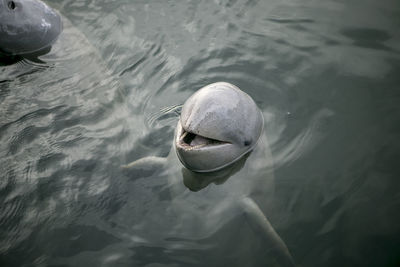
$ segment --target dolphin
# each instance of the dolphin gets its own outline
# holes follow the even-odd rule
[[[210,210],[217,213],[223,209],[228,210],[234,208],[238,209],[249,225],[267,246],[272,249],[274,256],[280,266],[295,266],[294,261],[286,245],[275,230],[257,203],[249,196],[255,188],[259,187],[271,192],[267,184],[274,175],[270,172],[272,165],[272,158],[266,138],[263,132],[264,122],[263,115],[252,98],[247,94],[234,85],[226,82],[217,82],[201,88],[185,101],[175,131],[173,146],[177,156],[172,151],[166,158],[151,156],[139,159],[122,167],[128,169],[134,169],[134,173],[147,173],[164,175],[167,168],[172,175],[168,175],[170,187],[176,197],[174,203],[181,212],[189,212],[193,207],[211,205]],[[250,153],[258,144],[262,145],[265,149],[254,156],[249,165],[260,173],[265,179],[255,180],[249,178],[242,182],[237,180],[228,186],[225,193],[219,201],[212,200],[217,196],[210,196],[206,199],[193,195],[189,199],[198,199],[192,203],[180,198],[185,193],[179,188],[178,176],[173,163],[176,157],[183,165],[182,173],[184,185],[192,191],[199,191],[206,187],[212,182],[216,184],[222,184],[232,175],[247,168],[242,168]],[[213,224],[208,213],[206,225]]]
[[[23,55],[37,53],[41,51],[48,52],[51,45],[55,42],[62,31],[63,27],[61,16],[54,10],[40,0],[0,0],[0,53],[7,55]]]
[[[234,85],[226,82],[218,82],[203,87],[194,94],[184,103],[179,121],[176,130],[175,142],[174,143],[178,157],[184,166],[193,171],[198,172],[210,172],[219,170],[235,162],[254,148],[261,135],[263,128],[263,117],[261,112],[251,97]]]

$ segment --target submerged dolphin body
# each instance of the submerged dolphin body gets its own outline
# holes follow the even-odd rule
[[[0,50],[3,54],[10,55],[24,55],[38,52],[44,50],[48,52],[48,48],[56,41],[63,28],[63,24],[60,15],[46,4],[39,0],[0,0]]]

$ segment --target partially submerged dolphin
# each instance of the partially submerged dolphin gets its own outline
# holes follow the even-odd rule
[[[48,52],[50,46],[55,42],[62,31],[63,25],[60,15],[54,10],[40,0],[0,0],[0,52],[7,55],[23,55],[35,53],[42,51]]]
[[[185,186],[192,190],[197,191],[207,186],[213,179],[227,181],[226,175],[230,176],[242,169],[243,163],[241,159],[255,148],[262,134],[264,121],[262,114],[251,97],[232,84],[224,82],[218,82],[206,86],[199,90],[188,99],[183,106],[179,121],[175,132],[174,145],[177,155],[182,164],[191,171],[182,171]],[[243,183],[238,183],[232,188],[227,188],[227,195],[220,197],[225,198],[216,203],[211,200],[198,198],[198,206],[214,205],[216,210],[238,207],[245,216],[251,226],[262,238],[272,250],[278,263],[282,266],[294,266],[294,262],[286,245],[276,232],[260,208],[253,199],[249,197],[254,185],[251,178],[247,178]],[[143,158],[121,167],[147,172],[153,169],[169,169],[173,173],[173,152],[166,159],[152,156]],[[258,163],[250,162],[257,170],[260,166],[271,164],[271,157],[267,141],[263,138],[262,142],[267,151],[258,155]],[[182,194],[176,185],[176,172],[168,176],[175,182],[171,182],[170,190],[174,190],[177,196]],[[190,209],[189,204],[185,198],[184,203],[176,203],[183,210]],[[235,170],[235,164],[239,161],[241,166]],[[189,187],[193,184],[197,184],[195,189]],[[267,186],[259,184],[261,189]],[[273,174],[267,171],[266,175]],[[207,224],[211,224],[208,218]],[[270,170],[270,166],[265,166]],[[181,198],[177,197],[177,201]]]
[[[199,90],[188,99],[183,106],[181,115],[177,127],[175,140],[174,142],[177,154],[182,163],[190,170],[198,172],[209,172],[219,170],[235,162],[255,147],[263,129],[263,119],[262,114],[251,97],[232,84],[224,82],[218,82],[206,86]]]

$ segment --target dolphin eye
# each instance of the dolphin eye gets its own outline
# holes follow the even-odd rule
[[[245,140],[244,143],[245,146],[249,146],[251,144],[251,140]]]
[[[13,1],[9,1],[7,5],[9,6],[7,7],[11,10],[14,10],[16,7],[15,2]]]

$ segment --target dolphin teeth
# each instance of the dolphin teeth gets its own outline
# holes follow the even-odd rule
[[[181,140],[185,138],[188,133],[189,132],[184,131],[184,132],[181,136],[180,138]]]

